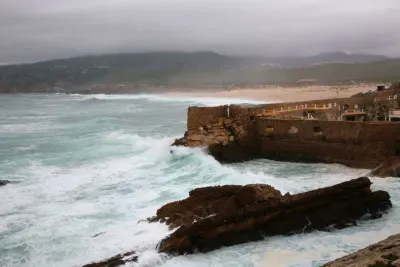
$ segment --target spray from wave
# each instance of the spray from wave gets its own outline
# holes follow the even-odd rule
[[[217,105],[236,104],[240,104],[244,103],[249,104],[261,104],[272,103],[265,101],[260,101],[243,99],[227,98],[203,97],[175,97],[166,95],[146,94],[119,95],[118,95],[95,94],[97,95],[74,95],[74,97],[79,97],[78,99],[82,101],[87,101],[110,100],[108,101],[117,100],[145,100],[155,102],[183,103],[195,104],[199,105],[212,106]]]
[[[29,125],[32,114],[51,114],[51,120],[39,117],[33,121],[46,130],[35,131],[19,128],[0,132],[0,178],[18,182],[1,189],[3,201],[0,207],[0,267],[48,267],[52,266],[63,267],[78,266],[112,256],[119,253],[134,250],[140,254],[139,261],[132,266],[192,267],[205,266],[264,266],[270,262],[276,262],[287,256],[282,266],[319,266],[324,262],[355,250],[368,244],[400,231],[398,203],[396,199],[400,199],[400,184],[394,179],[374,180],[374,189],[384,189],[392,195],[394,208],[382,218],[374,221],[361,222],[359,226],[329,233],[315,232],[309,234],[271,238],[262,242],[256,242],[225,248],[209,253],[170,258],[156,253],[156,244],[170,232],[165,225],[158,223],[151,224],[141,220],[154,215],[157,209],[168,202],[186,198],[190,190],[198,187],[229,184],[267,183],[284,192],[296,193],[334,184],[365,174],[364,170],[349,169],[338,165],[285,163],[262,160],[222,166],[200,148],[169,148],[175,137],[183,133],[187,106],[200,101],[204,104],[211,103],[206,99],[165,100],[156,96],[115,96],[103,95],[93,101],[93,96],[38,96],[22,97],[16,96],[0,103],[7,111],[6,116],[21,118],[20,125]],[[144,112],[133,112],[140,108]]]

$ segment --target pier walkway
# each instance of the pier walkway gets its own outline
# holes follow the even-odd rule
[[[338,106],[337,103],[330,103],[328,104],[319,105],[315,104],[307,104],[297,105],[285,107],[274,109],[263,110],[262,113],[257,114],[257,117],[266,117],[270,116],[279,115],[283,113],[287,113],[297,111],[310,111],[323,110],[327,110],[335,108]]]

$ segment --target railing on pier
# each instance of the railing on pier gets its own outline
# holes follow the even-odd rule
[[[263,110],[263,112],[256,115],[259,117],[261,117],[277,115],[284,113],[296,111],[311,110],[328,110],[334,108],[338,106],[337,103],[331,103],[327,104],[319,104],[321,105],[315,104],[307,104],[297,105],[285,107],[280,107],[282,108]]]
[[[366,114],[366,110],[365,112],[364,109],[355,109],[353,110],[345,110],[343,115],[355,115],[362,114]]]

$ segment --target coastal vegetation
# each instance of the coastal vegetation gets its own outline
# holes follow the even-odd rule
[[[4,66],[0,66],[0,92],[49,92],[68,89],[87,89],[99,87],[115,88],[134,85],[147,86],[222,86],[252,84],[295,84],[300,80],[308,79],[317,84],[327,84],[373,82],[392,82],[400,79],[400,59],[389,59],[385,57],[369,55],[346,55],[334,53],[302,58],[272,58],[236,57],[226,56],[211,52],[184,53],[180,52],[157,52],[153,53],[127,54],[89,56],[40,62],[36,63]]]

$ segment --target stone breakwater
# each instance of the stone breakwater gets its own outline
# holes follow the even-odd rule
[[[174,141],[173,145],[177,146],[198,147],[208,147],[208,151],[214,158],[223,163],[238,162],[259,158],[293,162],[328,163],[337,163],[356,168],[375,169],[383,162],[392,157],[400,155],[400,122],[325,120],[325,116],[315,119],[302,119],[298,117],[282,116],[260,116],[268,108],[274,108],[277,104],[251,106],[241,105],[235,105],[211,107],[188,107],[188,128],[183,137]],[[359,98],[339,99],[329,112],[329,117],[340,116],[345,108],[353,105],[366,110],[377,103],[382,107],[386,106],[369,97]],[[282,106],[293,105],[306,105],[303,103],[278,104]],[[319,105],[325,105],[323,100],[318,100]],[[330,103],[335,100],[329,99],[325,103]]]
[[[375,219],[383,216],[383,212],[392,206],[389,194],[384,191],[371,191],[370,187],[372,183],[368,178],[363,177],[332,186],[294,195],[287,194],[283,195],[273,187],[263,184],[256,184],[243,186],[231,185],[200,188],[190,191],[188,198],[167,204],[160,208],[154,217],[149,219],[150,222],[162,222],[167,224],[172,228],[177,228],[172,234],[162,239],[158,246],[158,252],[177,255],[211,251],[224,246],[231,246],[252,241],[258,241],[270,236],[303,233],[315,230],[322,230],[329,231],[357,225],[357,219]],[[133,250],[100,262],[86,265],[84,267],[104,267],[119,266],[125,263],[138,260],[138,256]]]
[[[187,130],[182,138],[176,140],[173,145],[193,147],[208,147],[209,153],[221,162],[238,162],[258,158],[296,162],[325,163],[337,163],[357,168],[375,169],[391,157],[400,156],[400,122],[393,122],[379,121],[388,118],[390,111],[400,106],[400,90],[397,84],[393,84],[388,90],[378,91],[362,97],[341,98],[289,103],[282,103],[259,105],[230,105],[211,107],[188,107]],[[398,157],[382,166],[388,171],[390,162],[396,170],[399,163]],[[377,170],[375,174],[384,176],[391,175]],[[351,113],[354,121],[344,121]],[[392,172],[398,176],[398,171]]]

